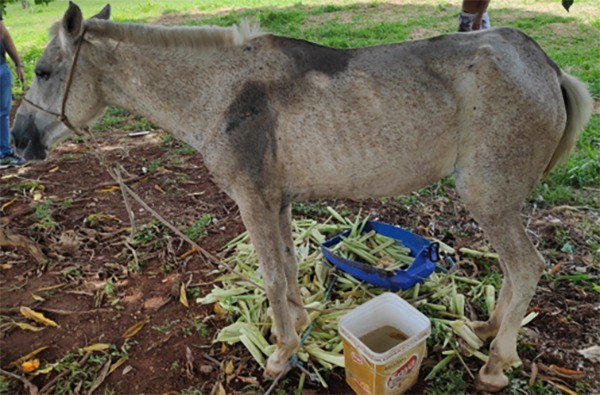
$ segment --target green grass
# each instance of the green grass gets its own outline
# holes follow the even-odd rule
[[[213,220],[213,216],[209,214],[204,214],[192,225],[182,231],[183,235],[184,234],[192,240],[198,242],[205,237],[207,232],[207,228],[209,227]]]

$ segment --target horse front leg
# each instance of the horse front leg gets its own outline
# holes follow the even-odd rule
[[[251,240],[259,257],[265,290],[273,312],[273,320],[272,331],[277,339],[277,347],[274,353],[268,358],[265,376],[277,376],[286,366],[291,355],[296,352],[299,346],[299,337],[296,332],[287,300],[288,288],[286,277],[285,260],[283,253],[285,247],[279,228],[279,210],[272,210],[265,205],[257,202],[259,199],[247,199],[247,204],[238,203],[243,221],[248,231]]]
[[[285,271],[287,283],[287,299],[296,331],[299,333],[305,329],[309,325],[310,321],[309,317],[304,307],[298,283],[298,264],[293,243],[292,228],[292,224],[291,205],[282,208],[279,215],[279,220],[280,232],[283,242],[284,249],[282,253],[285,260]]]

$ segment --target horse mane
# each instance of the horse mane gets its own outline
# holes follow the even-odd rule
[[[214,48],[239,46],[250,40],[265,34],[257,23],[251,23],[244,19],[239,25],[234,25],[230,27],[210,26],[195,27],[179,26],[172,27],[160,25],[121,23],[97,19],[89,19],[85,23],[89,32],[97,36],[111,39],[116,41],[131,42],[139,44],[160,47]],[[60,26],[60,22],[51,28],[50,33],[56,36]]]

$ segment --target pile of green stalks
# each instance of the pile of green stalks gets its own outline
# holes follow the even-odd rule
[[[406,267],[412,261],[406,248],[376,234],[362,233],[361,225],[365,222],[359,217],[353,221],[328,208],[331,216],[324,224],[311,219],[293,220],[293,236],[299,267],[299,283],[305,306],[314,325],[297,354],[304,367],[300,383],[304,384],[305,372],[317,377],[323,387],[328,387],[322,373],[344,367],[342,339],[338,332],[338,320],[346,313],[376,296],[389,291],[366,284],[332,267],[321,254],[320,243],[351,228],[350,234],[337,247],[336,253],[346,257],[377,265],[382,259],[388,261],[386,269]],[[431,378],[451,362],[458,359],[471,375],[465,361],[468,357],[486,361],[488,357],[482,348],[483,344],[467,324],[468,318],[474,318],[475,306],[479,306],[479,319],[486,319],[495,307],[496,288],[487,282],[461,276],[454,273],[435,272],[428,279],[408,290],[397,293],[431,319],[432,334],[428,340],[428,349],[441,359],[426,378]],[[234,323],[220,330],[215,341],[229,344],[242,343],[260,366],[264,367],[267,359],[276,349],[267,340],[272,322],[269,306],[262,282],[258,258],[246,232],[242,233],[227,245],[230,255],[224,262],[235,270],[218,278],[222,286],[215,286],[209,294],[196,300],[201,304],[215,304],[215,311],[228,316]],[[327,288],[335,277],[331,293],[327,295]],[[524,325],[536,316],[530,315],[524,319]],[[375,258],[370,262],[365,257]]]

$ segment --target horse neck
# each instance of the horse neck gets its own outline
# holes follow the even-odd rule
[[[169,131],[179,138],[200,150],[204,136],[202,131],[214,128],[225,108],[225,100],[218,100],[233,87],[233,75],[225,70],[235,67],[232,51],[226,48],[208,49],[204,50],[180,48],[154,48],[146,46],[142,47],[122,42],[107,58],[111,65],[104,74],[102,80],[102,88],[107,104],[118,106],[145,117],[161,128]]]

